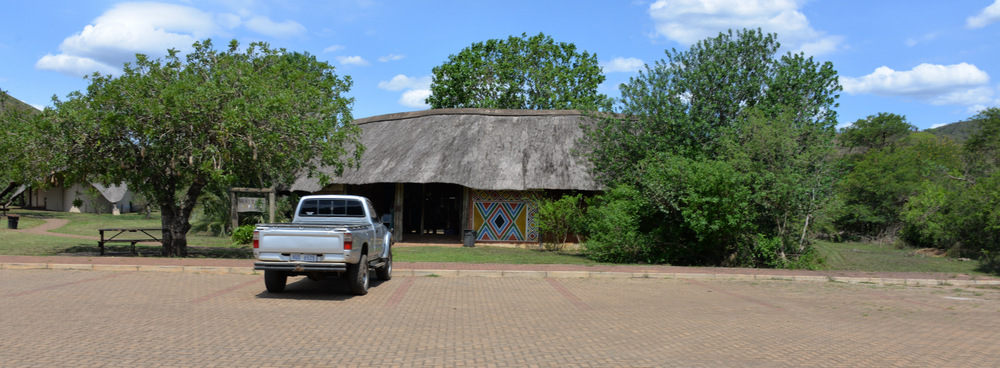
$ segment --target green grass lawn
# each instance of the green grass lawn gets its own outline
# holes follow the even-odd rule
[[[959,274],[987,275],[979,269],[979,261],[960,261],[952,258],[921,255],[914,249],[902,249],[889,245],[849,242],[840,243],[817,241],[814,245],[823,261],[819,268],[826,270],[887,272],[933,272]],[[419,247],[395,248],[394,259],[400,262],[443,262],[525,264],[561,264],[592,265],[601,264],[586,258],[577,251],[552,252],[536,250],[478,246],[473,248],[439,247]],[[98,237],[100,228],[160,228],[160,217],[156,212],[148,219],[142,214],[133,213],[117,216],[44,211],[29,211],[19,210],[13,213],[21,215],[18,226],[22,230],[42,225],[45,219],[56,218],[70,220],[67,225],[52,232]],[[0,224],[0,255],[45,255],[94,253],[98,251],[96,240],[88,240],[29,234],[7,230],[7,222],[3,220]],[[249,245],[233,245],[228,237],[222,237],[201,233],[188,233],[189,252],[192,256],[203,257],[248,258],[252,255]],[[153,245],[140,245],[136,248],[141,255],[158,255],[161,247]],[[106,245],[110,252],[129,252],[129,243]]]
[[[860,271],[889,272],[933,272],[980,275],[987,275],[979,269],[979,261],[960,261],[954,258],[930,256],[919,254],[918,249],[908,248],[898,248],[892,245],[882,245],[867,243],[851,242],[833,243],[835,242],[816,241],[814,245],[824,261],[822,269],[831,270]]]
[[[19,215],[18,229],[28,229],[44,224],[46,219],[64,219],[70,221],[67,225],[50,231],[56,233],[90,236],[96,238],[100,236],[99,229],[123,228],[161,228],[161,219],[157,212],[147,219],[142,213],[129,213],[116,216],[109,214],[96,214],[27,210],[17,210],[11,213]],[[9,255],[54,255],[62,253],[85,253],[98,251],[97,241],[20,233],[7,230],[8,225],[5,218],[0,224],[0,254]],[[192,232],[187,237],[189,247],[198,247],[196,254],[244,258],[249,257],[249,245],[234,245],[229,237]],[[130,243],[112,243],[105,246],[109,252],[123,252],[130,251]],[[148,245],[137,245],[137,251],[141,254],[158,254],[161,247]],[[161,236],[157,231],[153,236]]]
[[[402,247],[393,249],[393,257],[396,262],[450,262],[482,264],[487,263],[516,264],[557,264],[596,265],[600,263],[588,259],[578,253],[568,252],[553,252],[536,250],[480,246],[469,248],[443,247],[428,246],[430,247]]]
[[[6,230],[6,221],[3,222],[4,229],[0,231],[0,254],[8,255],[48,256],[63,253],[74,247],[87,246],[93,247],[96,251],[97,245],[96,241],[90,241],[81,239],[63,238],[41,235],[37,235]],[[19,223],[18,228],[22,228]]]

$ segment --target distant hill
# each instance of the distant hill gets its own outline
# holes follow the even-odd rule
[[[31,106],[11,96],[4,91],[0,91],[0,111],[8,109],[15,109],[23,111],[28,110],[28,111],[37,112],[38,110]]]
[[[979,127],[978,121],[972,120],[967,120],[949,124],[936,128],[924,130],[939,137],[947,137],[958,143],[964,143],[970,136],[978,131]]]

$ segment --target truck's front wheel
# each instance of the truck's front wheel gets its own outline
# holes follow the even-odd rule
[[[272,293],[278,293],[283,292],[287,282],[287,274],[281,271],[265,270],[264,276],[265,280],[266,289]]]
[[[350,264],[348,267],[348,281],[351,292],[357,295],[363,295],[367,294],[369,285],[369,278],[368,259],[366,254],[362,254],[358,263],[356,264]]]

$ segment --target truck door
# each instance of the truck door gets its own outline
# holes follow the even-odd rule
[[[384,238],[386,230],[385,226],[381,222],[370,201],[366,198],[365,203],[367,207],[366,209],[368,213],[370,222],[372,223],[374,229],[373,233],[374,239],[372,239],[373,248],[372,251],[373,253],[369,255],[370,259],[373,257],[381,257],[387,244],[384,244]]]

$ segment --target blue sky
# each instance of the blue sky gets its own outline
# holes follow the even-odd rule
[[[161,58],[169,47],[187,51],[195,40],[210,38],[221,48],[233,38],[241,42],[264,41],[275,47],[310,53],[336,66],[338,74],[353,77],[354,118],[426,109],[423,100],[429,92],[431,70],[472,43],[512,35],[545,33],[560,42],[570,42],[598,56],[607,78],[600,92],[618,98],[618,85],[637,75],[637,70],[664,58],[664,49],[684,50],[697,41],[731,28],[759,28],[778,34],[784,51],[803,52],[819,60],[833,62],[844,88],[838,109],[841,126],[879,112],[899,113],[921,129],[967,119],[983,108],[1000,104],[1000,0],[939,1],[935,0],[875,1],[813,0],[517,1],[386,1],[372,0],[314,1],[268,0],[148,1],[1,1],[0,6],[0,88],[36,107],[50,106],[51,97],[87,88],[83,76],[94,71],[113,74],[137,52]]]

